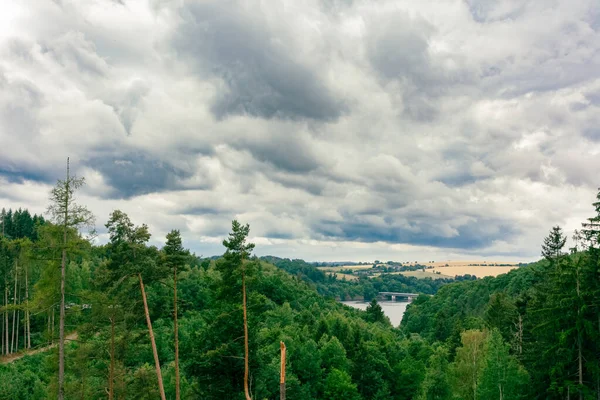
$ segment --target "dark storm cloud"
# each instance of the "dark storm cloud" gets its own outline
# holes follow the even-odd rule
[[[176,167],[169,163],[142,153],[137,153],[133,154],[129,154],[119,157],[98,157],[88,160],[86,164],[101,173],[109,185],[116,190],[112,193],[107,193],[107,197],[122,198],[129,198],[134,196],[156,192],[161,192],[179,188],[178,181],[192,176],[192,173]]]
[[[45,183],[53,183],[56,179],[52,171],[38,169],[36,168],[19,166],[19,167],[3,164],[5,163],[0,162],[0,177],[4,177],[9,183],[22,183],[26,181],[31,181]]]
[[[383,224],[377,224],[355,220],[350,217],[341,222],[324,220],[316,223],[312,227],[315,232],[327,239],[367,242],[384,242],[396,244],[406,244],[469,250],[481,249],[489,246],[497,240],[508,240],[518,234],[518,230],[511,226],[510,222],[482,219],[458,226],[454,228],[456,232],[452,235],[443,235],[433,220],[417,222],[409,222],[405,225]]]
[[[417,17],[412,17],[407,13],[399,11],[369,20],[369,30],[367,51],[370,62],[376,72],[384,83],[395,82],[400,86],[391,86],[390,91],[401,91],[403,102],[403,115],[418,121],[433,121],[439,115],[439,98],[448,93],[450,88],[473,81],[475,73],[467,69],[455,70],[447,70],[444,65],[448,60],[437,59],[430,54],[430,41],[436,30],[434,26],[425,20]],[[462,60],[450,60],[454,64]]]
[[[133,2],[11,2],[3,11],[12,23],[0,26],[0,198],[25,199],[40,209],[47,200],[47,186],[64,175],[64,159],[70,155],[74,172],[85,176],[88,183],[81,196],[100,215],[107,216],[108,208],[127,207],[136,221],[149,223],[157,238],[176,226],[196,244],[204,241],[214,247],[226,235],[233,217],[252,224],[252,232],[263,244],[315,259],[351,251],[366,259],[383,250],[394,259],[398,251],[427,252],[437,246],[440,254],[520,254],[527,247],[534,258],[549,224],[576,221],[581,212],[575,204],[598,187],[600,139],[597,111],[600,104],[600,38],[598,1],[489,0],[400,2],[391,0],[232,1],[201,0]]]
[[[298,175],[276,173],[268,175],[271,179],[287,188],[302,190],[315,196],[322,196],[324,190],[328,185],[328,181],[319,176],[309,174],[303,175]]]
[[[282,132],[272,136],[257,138],[244,137],[238,142],[231,145],[239,150],[248,150],[256,160],[269,163],[277,169],[292,173],[305,173],[317,169],[323,162],[311,147],[307,139],[293,132]]]
[[[232,115],[250,115],[264,118],[305,119],[332,121],[341,116],[346,107],[326,85],[318,74],[294,56],[294,49],[290,48],[288,43],[292,38],[270,30],[265,21],[260,20],[256,11],[252,14],[243,10],[242,5],[235,1],[204,1],[200,2],[188,2],[182,13],[183,22],[179,28],[174,40],[175,49],[195,66],[201,75],[213,75],[222,79],[225,86],[212,105],[213,114],[219,119]]]

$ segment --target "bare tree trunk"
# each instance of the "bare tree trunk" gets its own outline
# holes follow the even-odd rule
[[[25,289],[26,311],[26,329],[27,331],[26,348],[29,349],[31,348],[31,332],[30,315],[29,304],[28,277],[28,269],[26,265],[25,267]]]
[[[16,333],[16,337],[15,352],[18,352],[19,340],[19,329],[20,315],[20,311],[17,311],[17,316]]]
[[[246,289],[245,278],[245,269],[242,265],[242,283],[243,305],[244,333],[244,340],[245,354],[244,361],[245,365],[244,376],[244,387],[246,400],[251,400],[251,397],[249,393],[248,381],[249,373],[249,353],[248,334],[247,311]]]
[[[113,400],[114,396],[114,368],[115,336],[115,326],[114,315],[110,317],[111,325],[111,335],[110,356],[109,379],[109,388],[108,399]]]
[[[286,362],[286,347],[283,341],[280,342],[281,358],[280,381],[280,400],[285,400],[286,398],[286,386],[285,382]]]
[[[9,354],[9,318],[8,311],[5,311],[5,354]],[[5,278],[5,307],[9,306],[8,305],[8,285]]]
[[[10,348],[11,354],[14,350],[15,338],[15,332],[16,312],[17,290],[17,268],[15,268],[15,280],[13,296],[13,314],[12,327],[11,340],[11,344]]]
[[[64,349],[65,335],[64,331],[65,317],[65,281],[66,273],[65,269],[66,259],[66,248],[63,248],[62,252],[61,275],[60,291],[61,291],[60,313],[59,322],[59,366],[58,389],[58,400],[64,400]],[[66,228],[65,226],[64,235],[64,244],[66,247]]]
[[[159,360],[153,332],[151,320],[149,315],[149,311],[143,282],[141,274],[138,274],[140,285],[143,301],[145,314],[149,332],[155,363],[156,370],[158,381],[159,389],[162,400],[166,400]]]
[[[180,384],[179,361],[179,352],[178,329],[178,320],[177,297],[177,268],[175,265],[174,272],[174,325],[175,347],[175,392],[176,400],[180,400]]]
[[[583,394],[582,390],[583,386],[583,380],[582,347],[582,343],[581,330],[578,326],[577,330],[578,342],[578,371],[579,385],[578,389],[579,395],[579,400],[583,400]],[[577,270],[577,279],[576,285],[577,296],[580,300],[580,286],[579,267]],[[577,312],[578,316],[578,320],[580,318],[581,308],[579,304]]]
[[[2,319],[0,322],[1,329],[0,330],[0,343],[1,341],[0,350],[0,356],[4,355],[5,351],[4,346],[4,333],[5,335],[4,328],[3,316],[5,312],[4,310],[3,312]]]
[[[69,164],[69,158],[67,158],[67,176],[65,182],[64,214],[63,229],[63,244],[61,266],[61,274],[60,291],[61,298],[59,324],[59,365],[58,388],[58,400],[64,400],[64,349],[65,334],[64,330],[65,318],[65,291],[66,269],[66,255],[67,237],[69,194],[70,187]]]
[[[54,342],[54,338],[55,322],[55,312],[54,305],[52,309],[51,320],[51,344],[55,343]]]

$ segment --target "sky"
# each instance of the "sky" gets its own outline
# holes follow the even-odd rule
[[[253,0],[92,0],[0,1],[0,206],[45,212],[49,190],[65,173],[66,157],[70,157],[72,171],[86,179],[86,186],[78,192],[78,200],[97,215],[98,242],[106,241],[105,224],[112,209],[121,209],[137,224],[147,223],[153,235],[152,243],[160,246],[168,230],[180,229],[186,247],[203,256],[223,253],[222,243],[234,218],[249,224],[256,254],[315,260],[398,261],[484,260],[529,261],[539,258],[541,242],[553,225],[561,225],[570,236],[593,211],[591,206],[600,183],[600,4],[597,0],[302,0],[257,1]]]

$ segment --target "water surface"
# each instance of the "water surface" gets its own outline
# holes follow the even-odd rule
[[[394,328],[399,326],[407,306],[411,302],[404,302],[380,301],[379,304],[385,314],[390,320]],[[341,301],[341,303],[358,309],[365,310],[369,304],[369,302],[357,301]]]

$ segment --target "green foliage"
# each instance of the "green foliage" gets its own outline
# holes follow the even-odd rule
[[[244,355],[240,281],[245,274],[247,288],[251,394],[254,399],[273,399],[279,396],[279,341],[287,344],[287,394],[290,399],[484,400],[597,398],[600,388],[600,250],[594,235],[594,216],[582,228],[576,251],[569,255],[562,254],[562,234],[553,228],[554,238],[545,244],[549,258],[499,276],[471,281],[419,280],[391,274],[345,282],[304,262],[271,257],[259,260],[251,256],[255,246],[247,241],[249,226],[233,222],[231,235],[224,241],[225,253],[220,259],[199,259],[185,251],[179,231],[171,231],[162,250],[147,245],[151,234],[145,225],[135,226],[123,212],[114,211],[107,225],[110,239],[107,245],[93,246],[81,239],[75,229],[69,229],[69,255],[67,273],[67,328],[78,332],[78,340],[67,346],[65,390],[67,398],[105,399],[112,358],[115,398],[157,398],[156,372],[137,282],[128,278],[143,275],[168,399],[174,397],[173,298],[173,275],[177,267],[182,399],[243,399]],[[35,241],[0,237],[0,284],[12,300],[15,279],[23,286],[25,267],[29,273],[29,306],[21,293],[16,306],[3,304],[1,317],[20,311],[22,322],[25,309],[32,311],[32,345],[37,346],[52,344],[52,316],[57,310],[61,238],[61,228],[47,222],[38,228]],[[21,399],[53,398],[57,391],[57,351],[51,350],[8,364],[0,364],[0,398]],[[379,291],[422,292],[408,307],[400,329],[392,328],[375,299]],[[334,299],[364,298],[372,300],[366,312],[343,306]]]
[[[515,356],[510,354],[510,345],[505,343],[500,332],[495,328],[488,336],[486,347],[486,354],[483,366],[480,372],[477,389],[477,398],[481,399],[498,400],[518,400],[527,398],[529,378],[527,372],[519,363]]]
[[[461,333],[461,342],[462,346],[457,349],[454,363],[451,366],[451,375],[453,383],[453,392],[459,395],[460,399],[471,400],[477,400],[478,386],[484,365],[487,349],[487,332],[476,330],[468,330]]]
[[[173,230],[167,234],[165,246],[163,248],[163,262],[169,271],[175,271],[182,272],[182,269],[186,267],[186,262],[189,258],[189,252],[183,248],[182,239],[179,230]]]
[[[560,226],[554,226],[550,232],[549,236],[544,239],[544,243],[542,245],[542,250],[541,255],[548,260],[554,260],[558,258],[562,255],[562,250],[565,245],[566,241],[566,237],[564,235]]]
[[[386,324],[390,324],[389,318],[386,317],[381,307],[378,303],[376,299],[372,299],[370,303],[366,309],[366,320],[373,323],[377,322]]]
[[[352,383],[351,379],[347,372],[334,369],[327,375],[325,383],[324,396],[322,397],[326,400],[360,400],[361,398],[358,393],[356,385]]]
[[[445,348],[437,346],[429,360],[428,367],[421,387],[421,391],[417,399],[420,400],[447,400],[451,398],[452,394],[449,382],[448,352]]]

